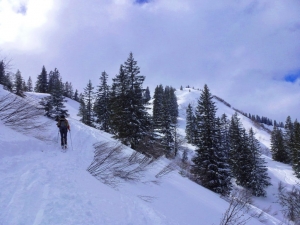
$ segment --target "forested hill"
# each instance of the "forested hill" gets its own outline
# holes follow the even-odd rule
[[[120,145],[110,134],[83,124],[78,116],[79,103],[69,98],[64,104],[70,115],[68,119],[71,126],[69,145],[67,152],[62,152],[58,143],[58,131],[54,121],[43,116],[43,112],[38,110],[34,120],[27,119],[27,123],[5,119],[15,107],[36,106],[40,99],[49,94],[27,93],[25,98],[17,97],[0,88],[0,115],[1,119],[0,140],[0,166],[1,191],[0,200],[0,224],[41,224],[45,225],[56,224],[72,225],[95,224],[167,224],[200,224],[219,224],[224,213],[229,206],[229,202],[213,192],[190,180],[186,164],[181,164],[182,158],[186,152],[188,162],[194,156],[196,147],[188,143],[181,143],[178,153],[178,158],[162,157],[152,161],[128,147]],[[266,162],[271,184],[266,190],[266,197],[252,197],[253,201],[250,211],[244,217],[256,214],[247,224],[280,224],[284,220],[280,204],[276,203],[277,188],[279,180],[289,188],[296,184],[297,180],[293,174],[291,166],[273,161],[268,150],[264,150],[263,158]],[[175,91],[178,105],[178,134],[185,135],[186,123],[186,109],[190,103],[196,105],[201,91],[185,89]],[[252,126],[256,137],[264,148],[270,148],[270,136],[267,132],[253,126],[252,121],[246,117],[239,116],[242,126],[248,129]],[[216,101],[216,114],[220,116],[225,113],[228,117],[232,117],[236,111],[220,102]],[[115,153],[111,159],[97,167],[97,162],[104,159],[107,153]],[[10,105],[10,111],[3,110],[3,105]],[[130,159],[131,164],[123,163]],[[26,108],[30,113],[33,108]],[[32,130],[33,125],[40,125]],[[13,99],[18,105],[12,104]]]

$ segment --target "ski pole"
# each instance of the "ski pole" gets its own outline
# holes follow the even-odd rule
[[[59,142],[59,131],[58,129],[57,142],[58,144]]]
[[[69,129],[71,143],[72,151],[73,151],[72,139],[71,135],[71,131]]]

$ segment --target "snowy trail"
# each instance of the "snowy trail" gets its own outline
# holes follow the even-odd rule
[[[19,155],[12,158],[5,164],[1,159],[1,175],[2,181],[0,185],[2,191],[0,196],[1,208],[6,210],[0,210],[0,224],[31,224],[38,225],[63,224],[128,224],[130,220],[136,224],[173,224],[163,220],[165,219],[152,209],[144,206],[138,198],[132,199],[115,190],[103,185],[80,167],[77,167],[78,161],[76,155],[71,152],[61,153],[57,147],[43,152],[30,153],[30,156]],[[85,184],[90,184],[92,188],[98,187],[100,189],[88,191],[90,186]],[[5,171],[12,171],[11,173],[5,174]],[[117,217],[113,214],[118,211]]]
[[[39,225],[54,225],[115,224],[148,224],[175,225],[176,223],[167,221],[163,215],[152,208],[147,206],[144,201],[134,195],[130,196],[125,195],[121,192],[104,185],[89,174],[86,170],[93,157],[93,149],[92,144],[98,141],[112,141],[107,134],[91,128],[81,126],[79,122],[71,120],[72,128],[73,149],[70,147],[66,153],[61,152],[59,145],[56,142],[57,129],[53,126],[48,129],[48,135],[54,137],[52,143],[38,145],[35,149],[27,151],[23,150],[12,153],[8,151],[1,152],[2,156],[0,160],[0,175],[1,179],[0,188],[2,190],[0,194],[0,224],[7,225],[30,224]],[[13,134],[14,136],[24,140],[28,148],[33,140],[6,127],[6,131],[0,132],[0,142],[4,144],[9,150],[14,148],[14,142],[8,141],[5,144],[5,133]],[[35,140],[35,143],[40,141]]]

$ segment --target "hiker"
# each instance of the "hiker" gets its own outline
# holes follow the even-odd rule
[[[60,118],[58,118],[57,126],[60,130],[61,140],[61,144],[62,148],[67,148],[67,135],[68,129],[70,132],[70,127],[68,121],[65,117],[65,115],[61,115]]]

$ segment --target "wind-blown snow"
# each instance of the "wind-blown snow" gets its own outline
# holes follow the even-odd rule
[[[58,143],[58,132],[55,121],[51,121],[52,126],[46,127],[43,141],[18,132],[0,122],[0,225],[97,225],[101,224],[114,225],[144,225],[148,224],[155,225],[205,225],[218,224],[222,215],[228,207],[228,203],[216,194],[192,182],[175,171],[160,179],[158,184],[152,182],[155,178],[152,171],[148,171],[140,182],[124,182],[115,189],[103,184],[92,176],[86,170],[92,161],[94,154],[93,144],[97,142],[115,142],[111,135],[84,125],[78,121],[78,103],[69,99],[66,106],[70,114],[69,121],[71,128],[69,135],[69,148],[66,153],[62,153]],[[280,180],[288,185],[294,185],[297,181],[290,166],[272,161],[268,156],[264,156],[268,164],[269,172],[273,186],[269,187],[267,198],[255,198],[254,205],[254,210],[259,211],[255,206],[261,209],[267,208],[272,204],[272,212],[265,216],[268,220],[267,224],[279,224],[282,216],[279,212],[276,216],[272,215],[279,210],[279,205],[274,203],[277,184]],[[185,124],[185,111],[188,103],[192,103],[196,106],[200,91],[184,89],[186,90],[176,92],[180,111],[179,124],[180,133],[184,134]],[[264,131],[255,128],[256,136],[264,146],[269,147],[269,135]],[[218,113],[225,113],[230,117],[235,111],[217,101]],[[28,98],[37,100],[45,94],[27,93]],[[161,159],[154,165],[161,168],[169,162],[165,159]],[[241,117],[242,122],[247,129],[252,125],[247,118]],[[258,219],[251,219],[250,224],[262,224]],[[8,93],[0,87],[0,97]],[[49,121],[45,116],[44,120]]]

